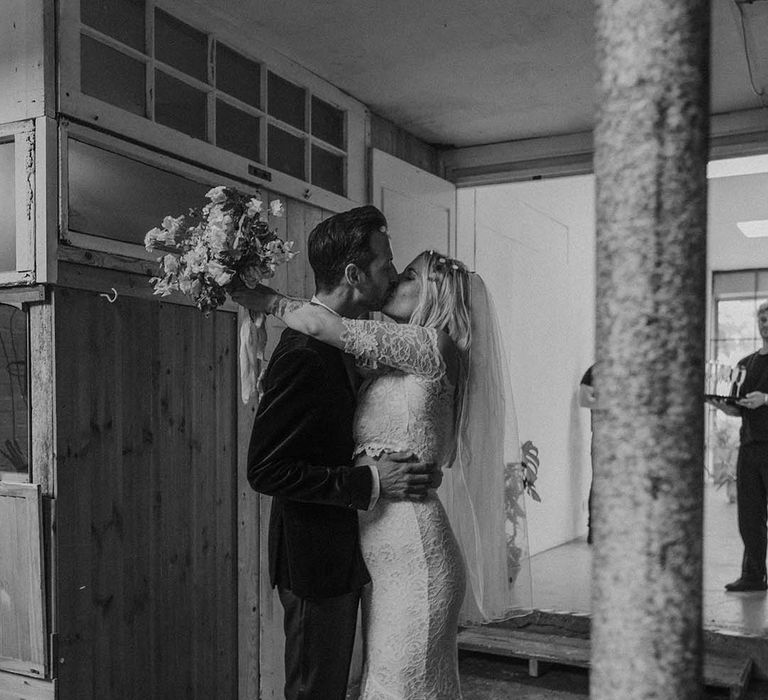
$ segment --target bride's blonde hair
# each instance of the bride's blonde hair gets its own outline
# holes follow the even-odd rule
[[[464,263],[432,250],[426,250],[416,258],[423,261],[420,297],[409,322],[420,326],[437,328],[446,332],[463,354],[467,353],[471,344],[470,291],[470,273]]]

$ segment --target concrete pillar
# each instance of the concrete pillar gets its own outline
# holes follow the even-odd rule
[[[646,698],[684,700],[700,698],[702,527],[704,448],[705,262],[709,4],[708,0],[596,0],[599,81],[595,138],[595,166],[597,193],[597,336],[595,386],[606,411],[595,427],[596,448],[591,697],[603,700]]]

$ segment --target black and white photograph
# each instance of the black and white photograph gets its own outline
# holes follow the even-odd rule
[[[768,685],[768,0],[321,0],[0,0],[0,700],[767,700]]]

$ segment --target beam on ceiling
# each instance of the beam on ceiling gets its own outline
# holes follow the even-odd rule
[[[591,131],[569,134],[520,140],[442,151],[441,158],[444,177],[458,186],[473,186],[592,173],[593,140]],[[758,108],[714,115],[710,119],[710,160],[768,153],[768,109]]]

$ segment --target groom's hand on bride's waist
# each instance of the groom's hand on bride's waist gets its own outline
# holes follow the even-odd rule
[[[408,452],[384,454],[374,463],[379,472],[380,490],[380,496],[397,500],[422,500],[426,497],[428,490],[438,488],[442,480],[442,473],[435,463],[420,462],[415,454]]]

